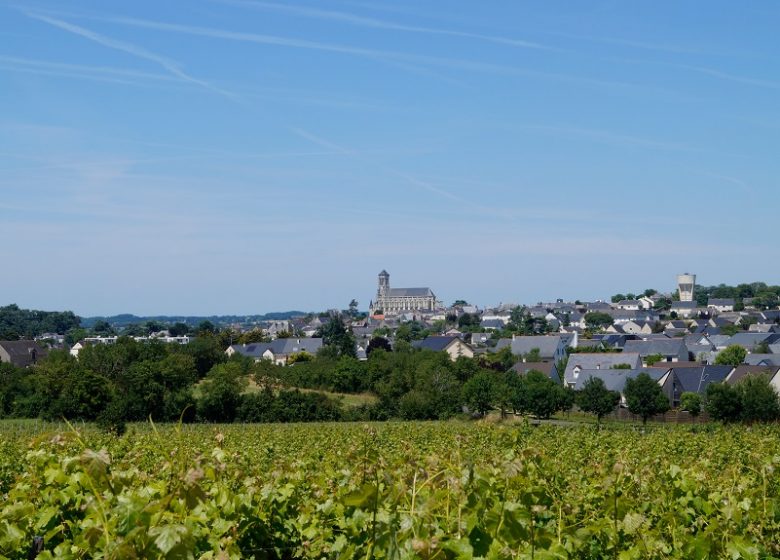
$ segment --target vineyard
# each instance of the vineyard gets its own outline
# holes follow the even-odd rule
[[[117,438],[85,425],[0,424],[0,558],[261,558],[400,558],[535,558],[638,558],[780,558],[780,428],[775,426],[722,428],[713,426],[654,428],[645,433],[627,426],[596,431],[591,427],[535,427],[453,422],[434,423],[185,426],[132,424],[125,435]]]

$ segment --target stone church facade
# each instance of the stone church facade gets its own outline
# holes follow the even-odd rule
[[[378,287],[376,297],[369,307],[372,315],[381,313],[385,315],[419,311],[432,312],[438,307],[436,297],[430,288],[390,288],[389,274],[384,270],[378,275]]]

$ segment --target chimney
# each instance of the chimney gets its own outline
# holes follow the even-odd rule
[[[600,370],[600,368],[601,364],[599,363],[596,364],[596,369],[599,370]]]

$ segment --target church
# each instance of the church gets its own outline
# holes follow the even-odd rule
[[[378,277],[378,288],[375,301],[370,304],[370,315],[382,314],[386,315],[420,311],[427,312],[434,312],[437,308],[437,302],[436,297],[430,288],[390,288],[390,277],[388,271],[382,270]]]

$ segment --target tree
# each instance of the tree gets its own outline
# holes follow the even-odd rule
[[[108,322],[104,320],[98,320],[92,328],[92,332],[96,335],[101,336],[112,336],[116,334],[116,332],[112,326]]]
[[[469,305],[467,301],[462,299],[458,299],[453,302],[452,307],[461,306],[467,306]]]
[[[196,330],[199,337],[205,334],[216,334],[218,329],[210,320],[205,320],[200,322]]]
[[[742,405],[739,392],[731,385],[724,383],[713,383],[707,386],[705,409],[711,418],[726,423],[735,422],[741,419],[742,413]]]
[[[539,348],[533,348],[523,356],[523,361],[533,363],[541,361],[541,356]]]
[[[683,410],[688,412],[694,418],[698,417],[702,408],[702,400],[700,394],[693,392],[683,392],[680,401],[680,408]]]
[[[480,327],[481,321],[479,314],[463,313],[458,319],[458,327],[461,329],[475,329]]]
[[[178,336],[185,336],[189,332],[189,328],[187,324],[181,322],[177,322],[169,327],[168,330],[170,335],[175,337]]]
[[[358,312],[358,305],[359,305],[356,299],[352,299],[349,304],[348,307],[348,311],[350,316],[353,317],[357,316]]]
[[[87,369],[80,368],[71,372],[65,380],[62,391],[54,406],[53,417],[62,416],[69,419],[94,420],[106,407],[112,399],[110,382],[105,377]]]
[[[524,377],[524,386],[527,410],[535,416],[539,418],[548,418],[557,411],[563,410],[570,401],[564,389],[557,383],[541,372],[534,370],[530,370]]]
[[[741,419],[746,422],[770,422],[780,418],[780,403],[778,396],[767,375],[748,375],[737,383],[736,387],[741,403]]]
[[[607,389],[602,378],[590,377],[579,392],[577,396],[577,404],[583,411],[597,415],[597,423],[600,424],[602,417],[612,412],[618,404],[620,400],[620,393],[616,391],[612,391]]]
[[[771,353],[770,344],[765,340],[753,346],[752,353],[761,354],[766,354]]]
[[[646,424],[648,418],[657,414],[666,412],[669,408],[669,402],[658,383],[651,378],[648,374],[643,372],[634,378],[629,378],[626,382],[624,393],[629,410],[634,414],[641,416],[643,424]]]
[[[242,399],[243,385],[241,379],[242,370],[235,364],[221,364],[214,367],[208,374],[206,379],[200,388],[200,397],[197,403],[198,414],[206,421],[217,422],[233,422],[236,417]]]
[[[648,366],[652,366],[661,361],[664,359],[664,355],[656,353],[658,354],[652,354],[647,356],[645,360]]]
[[[328,322],[322,325],[315,334],[315,336],[323,338],[324,345],[331,347],[336,356],[341,356],[356,357],[356,343],[355,338],[352,332],[346,328],[340,314],[333,314]]]
[[[198,375],[201,378],[216,365],[226,360],[226,355],[222,349],[218,339],[212,335],[206,335],[204,336],[199,336],[183,347],[185,353],[193,357]]]
[[[487,372],[480,372],[475,375],[464,384],[462,390],[462,397],[469,410],[483,416],[491,409],[495,398],[495,385],[493,375]]]
[[[237,340],[238,343],[243,344],[249,344],[256,343],[269,342],[269,339],[261,328],[256,328],[249,331],[242,333]]]
[[[367,357],[375,350],[383,350],[387,352],[392,352],[392,348],[390,343],[387,338],[380,336],[375,336],[370,340],[366,350]]]
[[[589,312],[585,314],[584,318],[588,327],[594,329],[599,329],[607,327],[613,324],[613,318],[607,313],[593,311],[595,312]]]
[[[718,354],[715,360],[715,365],[730,365],[736,367],[743,363],[748,352],[742,347],[738,345],[730,345]]]

